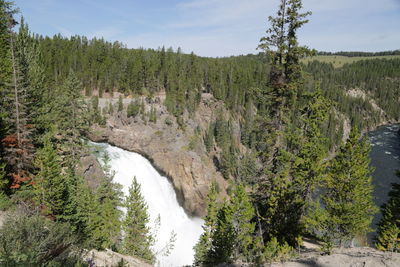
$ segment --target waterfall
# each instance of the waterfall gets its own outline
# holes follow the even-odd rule
[[[153,250],[158,251],[165,246],[171,235],[171,231],[176,232],[176,239],[174,249],[168,257],[157,255],[158,266],[176,266],[191,265],[193,262],[193,247],[197,242],[202,231],[203,220],[199,218],[192,218],[187,215],[182,207],[178,203],[175,192],[171,184],[166,177],[160,175],[146,158],[136,153],[131,152],[106,144],[101,144],[91,143],[103,147],[103,150],[109,154],[111,168],[115,173],[114,182],[121,184],[123,187],[123,193],[126,195],[131,184],[134,176],[141,185],[141,191],[147,203],[151,222],[149,226],[154,228],[154,223],[159,215],[161,220],[161,225],[158,231],[157,240]]]

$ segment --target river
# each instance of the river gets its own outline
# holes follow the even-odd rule
[[[374,199],[377,206],[379,207],[388,200],[388,192],[390,191],[392,183],[399,183],[400,179],[396,176],[396,172],[400,167],[400,137],[398,133],[400,125],[394,124],[392,125],[388,125],[382,126],[369,133],[369,139],[372,147],[370,155],[371,159],[371,164],[375,169],[373,173],[374,195]],[[373,228],[376,228],[376,225],[381,217],[379,212],[375,217],[373,223]]]

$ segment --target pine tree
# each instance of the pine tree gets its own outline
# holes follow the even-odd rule
[[[111,115],[113,115],[114,111],[114,108],[112,102],[113,101],[109,102],[108,114]]]
[[[240,258],[245,261],[249,261],[251,258],[251,247],[253,244],[253,234],[255,230],[255,223],[251,222],[255,215],[254,209],[246,191],[245,185],[238,185],[234,191],[230,201],[232,212],[232,224],[235,238],[233,255],[232,256],[234,261]]]
[[[123,110],[123,100],[122,95],[120,95],[118,101],[118,112],[122,112]]]
[[[125,253],[145,259],[152,263],[155,261],[155,256],[151,250],[151,247],[154,243],[154,238],[151,234],[150,229],[148,226],[149,220],[148,207],[141,193],[140,185],[134,176],[132,183],[129,189],[129,193],[125,200],[124,204],[127,210],[125,218],[123,222],[124,239],[123,240],[123,248]]]
[[[244,185],[238,185],[233,192],[230,201],[225,201],[219,209],[216,202],[216,190],[215,185],[212,185],[208,198],[208,211],[203,228],[204,231],[195,247],[195,265],[200,266],[215,266],[222,263],[227,263],[234,262],[239,259],[242,261],[250,261],[252,258],[253,235],[255,228],[255,223],[250,222],[255,217],[254,210],[245,189]]]
[[[207,252],[206,256],[207,262],[206,266],[216,266],[220,264],[226,263],[228,264],[233,262],[233,256],[236,239],[234,227],[233,222],[233,212],[232,207],[229,203],[225,201],[221,208],[217,212],[216,228],[211,237],[211,248]]]
[[[258,109],[256,120],[255,132],[256,140],[255,147],[258,153],[258,158],[263,165],[258,178],[255,182],[255,198],[261,219],[259,227],[265,243],[276,237],[281,244],[287,241],[290,245],[294,245],[301,230],[299,220],[302,209],[302,201],[299,201],[299,195],[303,195],[305,190],[299,190],[298,186],[300,182],[295,172],[301,166],[300,162],[305,165],[316,160],[311,158],[305,150],[293,145],[294,138],[300,133],[305,134],[296,120],[302,114],[298,114],[297,109],[301,104],[299,98],[304,87],[304,81],[301,74],[300,59],[311,52],[307,48],[299,46],[296,35],[299,28],[309,21],[305,19],[311,12],[299,13],[302,6],[301,0],[282,0],[276,17],[269,17],[271,26],[267,31],[267,36],[262,38],[259,47],[268,53],[272,62],[267,87],[260,90],[255,90],[255,104]]]
[[[149,121],[155,123],[157,122],[157,114],[156,110],[154,106],[152,106],[150,112]]]
[[[12,74],[11,85],[5,95],[8,103],[5,108],[8,109],[9,129],[7,135],[3,140],[6,152],[5,157],[8,161],[8,165],[12,167],[11,175],[13,179],[12,183],[10,187],[14,189],[18,188],[31,178],[31,172],[33,168],[32,162],[34,153],[32,134],[34,126],[31,119],[32,114],[29,103],[32,92],[30,85],[29,69],[31,61],[31,55],[35,53],[32,44],[28,29],[22,18],[19,33],[17,34],[12,33],[12,29],[15,23],[10,13],[7,24],[9,33],[9,46],[11,58]]]
[[[8,35],[8,29],[6,26],[7,13],[6,2],[0,0],[0,69],[2,70],[0,73],[0,195],[3,195],[7,188],[8,188],[9,180],[6,174],[5,167],[6,169],[6,162],[3,157],[4,157],[5,153],[3,144],[3,140],[6,135],[6,131],[8,127],[6,120],[6,116],[7,114],[4,101],[5,99],[4,95],[8,88],[6,84],[8,84],[11,71],[11,66],[9,58]]]
[[[91,241],[94,246],[99,249],[112,248],[116,248],[121,234],[121,225],[120,220],[123,212],[119,209],[122,205],[122,193],[120,185],[113,182],[114,174],[111,170],[109,163],[110,160],[108,154],[105,154],[104,159],[103,172],[104,170],[105,175],[102,179],[100,184],[95,194],[95,202],[98,204],[96,213],[93,218],[93,230],[91,234]]]
[[[376,246],[378,249],[386,251],[398,251],[400,248],[400,184],[393,184],[392,189],[389,193],[389,198],[388,202],[381,207],[382,217],[378,225],[377,233]]]
[[[38,173],[34,176],[34,191],[39,205],[43,207],[45,213],[56,217],[62,214],[66,204],[68,194],[67,189],[67,185],[65,180],[65,176],[62,176],[61,161],[54,148],[51,138],[53,137],[51,132],[45,135],[43,148],[38,151],[35,160],[35,164],[38,169]]]
[[[374,204],[372,195],[373,191],[370,162],[369,155],[370,147],[365,135],[362,139],[360,134],[355,127],[351,130],[349,138],[346,143],[342,145],[338,153],[332,161],[330,165],[327,180],[325,187],[325,192],[322,197],[322,202],[328,215],[328,219],[324,228],[328,230],[327,234],[329,240],[334,242],[338,241],[341,247],[345,241],[352,241],[356,235],[362,235],[371,231],[370,225],[377,210]]]
[[[81,94],[82,85],[77,78],[74,72],[70,72],[62,87],[57,89],[57,95],[53,101],[51,111],[48,115],[48,125],[54,124],[56,127],[56,134],[59,140],[58,149],[63,152],[63,158],[62,156],[63,163],[67,163],[74,166],[78,161],[83,148],[82,134],[87,130],[88,124],[88,113],[87,106]]]
[[[214,126],[211,122],[205,134],[204,139],[204,144],[206,148],[207,152],[211,152],[214,146]]]
[[[12,70],[11,58],[10,51],[10,33],[8,25],[9,25],[10,16],[12,16],[13,12],[13,7],[12,3],[7,1],[1,0],[0,3],[0,70],[1,68],[0,75],[0,159],[1,157],[0,165],[2,166],[2,170],[4,170],[6,164],[5,155],[5,149],[3,145],[3,140],[5,137],[9,126],[7,120],[8,111],[6,107],[7,107],[6,94],[10,89]],[[5,173],[4,174],[0,182],[1,184],[1,191],[5,190],[8,186],[9,180]]]
[[[194,247],[195,254],[194,257],[194,266],[206,266],[210,264],[207,258],[207,253],[211,250],[212,237],[216,229],[217,221],[218,204],[217,201],[218,191],[216,182],[213,182],[210,187],[209,192],[207,196],[207,215],[204,217],[203,232],[200,237],[198,243]]]

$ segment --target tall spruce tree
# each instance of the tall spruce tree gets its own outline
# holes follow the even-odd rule
[[[372,230],[370,227],[374,214],[378,211],[373,202],[373,191],[370,162],[369,155],[370,147],[366,136],[362,137],[356,127],[351,130],[349,138],[346,143],[342,145],[338,153],[330,164],[324,192],[322,198],[322,202],[328,216],[323,228],[327,230],[326,234],[329,241],[336,242],[341,246],[347,241],[352,241],[356,235],[364,235]]]
[[[267,31],[267,36],[262,38],[259,47],[268,53],[272,62],[267,87],[261,90],[256,90],[256,105],[259,110],[255,122],[260,126],[254,127],[257,140],[255,147],[258,152],[258,157],[263,165],[260,176],[255,183],[254,193],[258,211],[260,215],[260,227],[265,243],[277,236],[279,242],[288,242],[293,246],[296,242],[297,235],[301,234],[300,219],[305,195],[309,196],[312,188],[311,183],[315,183],[316,177],[315,173],[305,170],[312,165],[315,170],[319,168],[322,151],[318,148],[313,155],[309,153],[318,142],[318,136],[312,136],[309,123],[318,123],[318,118],[310,111],[305,111],[301,115],[297,110],[303,101],[304,79],[301,72],[300,59],[312,53],[308,48],[299,46],[297,39],[297,30],[309,21],[305,18],[312,12],[300,13],[302,6],[301,0],[281,0],[278,12],[276,17],[269,17],[271,26]],[[300,122],[297,118],[309,117]],[[303,140],[297,140],[299,134]],[[310,145],[303,145],[304,141]]]
[[[45,135],[43,147],[37,152],[35,160],[35,166],[37,167],[38,171],[33,180],[34,190],[38,204],[43,208],[45,214],[56,217],[62,214],[68,199],[68,188],[66,182],[65,177],[62,173],[61,160],[54,147],[52,139],[54,134],[50,132]]]
[[[54,108],[52,114],[52,118],[49,118],[51,123],[52,120],[56,126],[57,135],[59,135],[60,142],[59,147],[64,153],[66,155],[75,162],[71,163],[75,164],[81,153],[83,144],[81,138],[88,126],[88,111],[87,106],[81,94],[82,85],[76,76],[74,72],[71,71],[64,82],[62,87],[57,90],[58,95],[54,101]]]
[[[218,204],[217,201],[218,191],[216,182],[214,181],[211,185],[208,193],[206,203],[207,201],[207,213],[205,217],[204,216],[203,232],[200,237],[199,240],[194,247],[194,266],[206,266],[212,264],[208,260],[207,255],[211,248],[212,242],[212,237],[216,229],[217,221]]]
[[[377,232],[376,247],[381,250],[388,251],[400,251],[400,184],[393,184],[392,189],[389,193],[389,200],[381,207],[382,217],[378,225]],[[400,177],[400,173],[396,174]]]
[[[6,166],[6,162],[4,158],[5,154],[3,143],[3,139],[5,138],[8,126],[6,118],[7,114],[6,103],[6,99],[5,95],[9,88],[11,74],[12,72],[10,51],[9,44],[9,28],[7,27],[9,19],[10,14],[9,13],[12,8],[11,3],[7,1],[1,0],[0,3],[0,70],[1,68],[0,77],[0,164],[1,168],[0,175],[0,194],[3,194],[6,190],[9,184],[9,180],[6,174],[5,168]]]
[[[30,85],[30,79],[29,72],[31,60],[31,56],[35,53],[27,26],[21,17],[20,29],[18,34],[13,33],[12,29],[15,23],[10,13],[7,24],[9,33],[9,46],[11,58],[12,72],[11,85],[5,95],[7,100],[6,110],[8,108],[8,116],[10,128],[8,130],[7,135],[3,140],[6,152],[5,156],[11,169],[12,183],[11,188],[15,189],[19,187],[31,178],[32,174],[34,149],[32,135],[34,126],[32,123],[32,114],[30,108],[30,97],[32,93]]]
[[[208,211],[203,228],[204,231],[195,247],[195,266],[215,266],[224,263],[230,263],[239,260],[247,262],[252,260],[253,235],[255,228],[255,223],[251,222],[255,215],[253,207],[250,201],[245,188],[243,185],[238,185],[234,190],[229,201],[225,201],[222,206],[218,208],[216,200],[216,189],[214,184],[210,190],[208,198]]]
[[[103,169],[105,175],[102,177],[101,182],[95,193],[95,201],[97,204],[97,212],[93,216],[93,229],[91,234],[92,244],[99,249],[111,248],[116,249],[119,245],[119,240],[121,237],[121,220],[122,212],[120,208],[122,205],[122,195],[121,186],[113,182],[114,175],[109,164],[110,159],[107,153],[106,155],[105,153]]]
[[[127,210],[125,218],[123,222],[124,239],[123,240],[123,249],[125,253],[142,258],[152,263],[155,263],[155,256],[150,248],[154,243],[154,238],[151,234],[150,229],[148,225],[149,221],[148,207],[141,193],[141,187],[135,176],[129,189],[129,194],[126,196],[124,204]]]

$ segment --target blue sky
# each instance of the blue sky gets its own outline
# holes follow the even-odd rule
[[[183,51],[188,53],[192,51],[201,56],[225,56],[252,53],[256,53],[256,47],[268,26],[267,17],[275,14],[280,0],[15,0],[32,31],[39,34],[52,36],[57,33],[67,36],[78,34],[90,37],[102,37],[111,41],[121,41],[131,48],[157,48],[163,46],[181,47]],[[400,0],[303,0],[304,8],[313,12],[309,23],[302,28],[299,34],[300,43],[319,50],[328,51],[379,51],[400,49]]]

